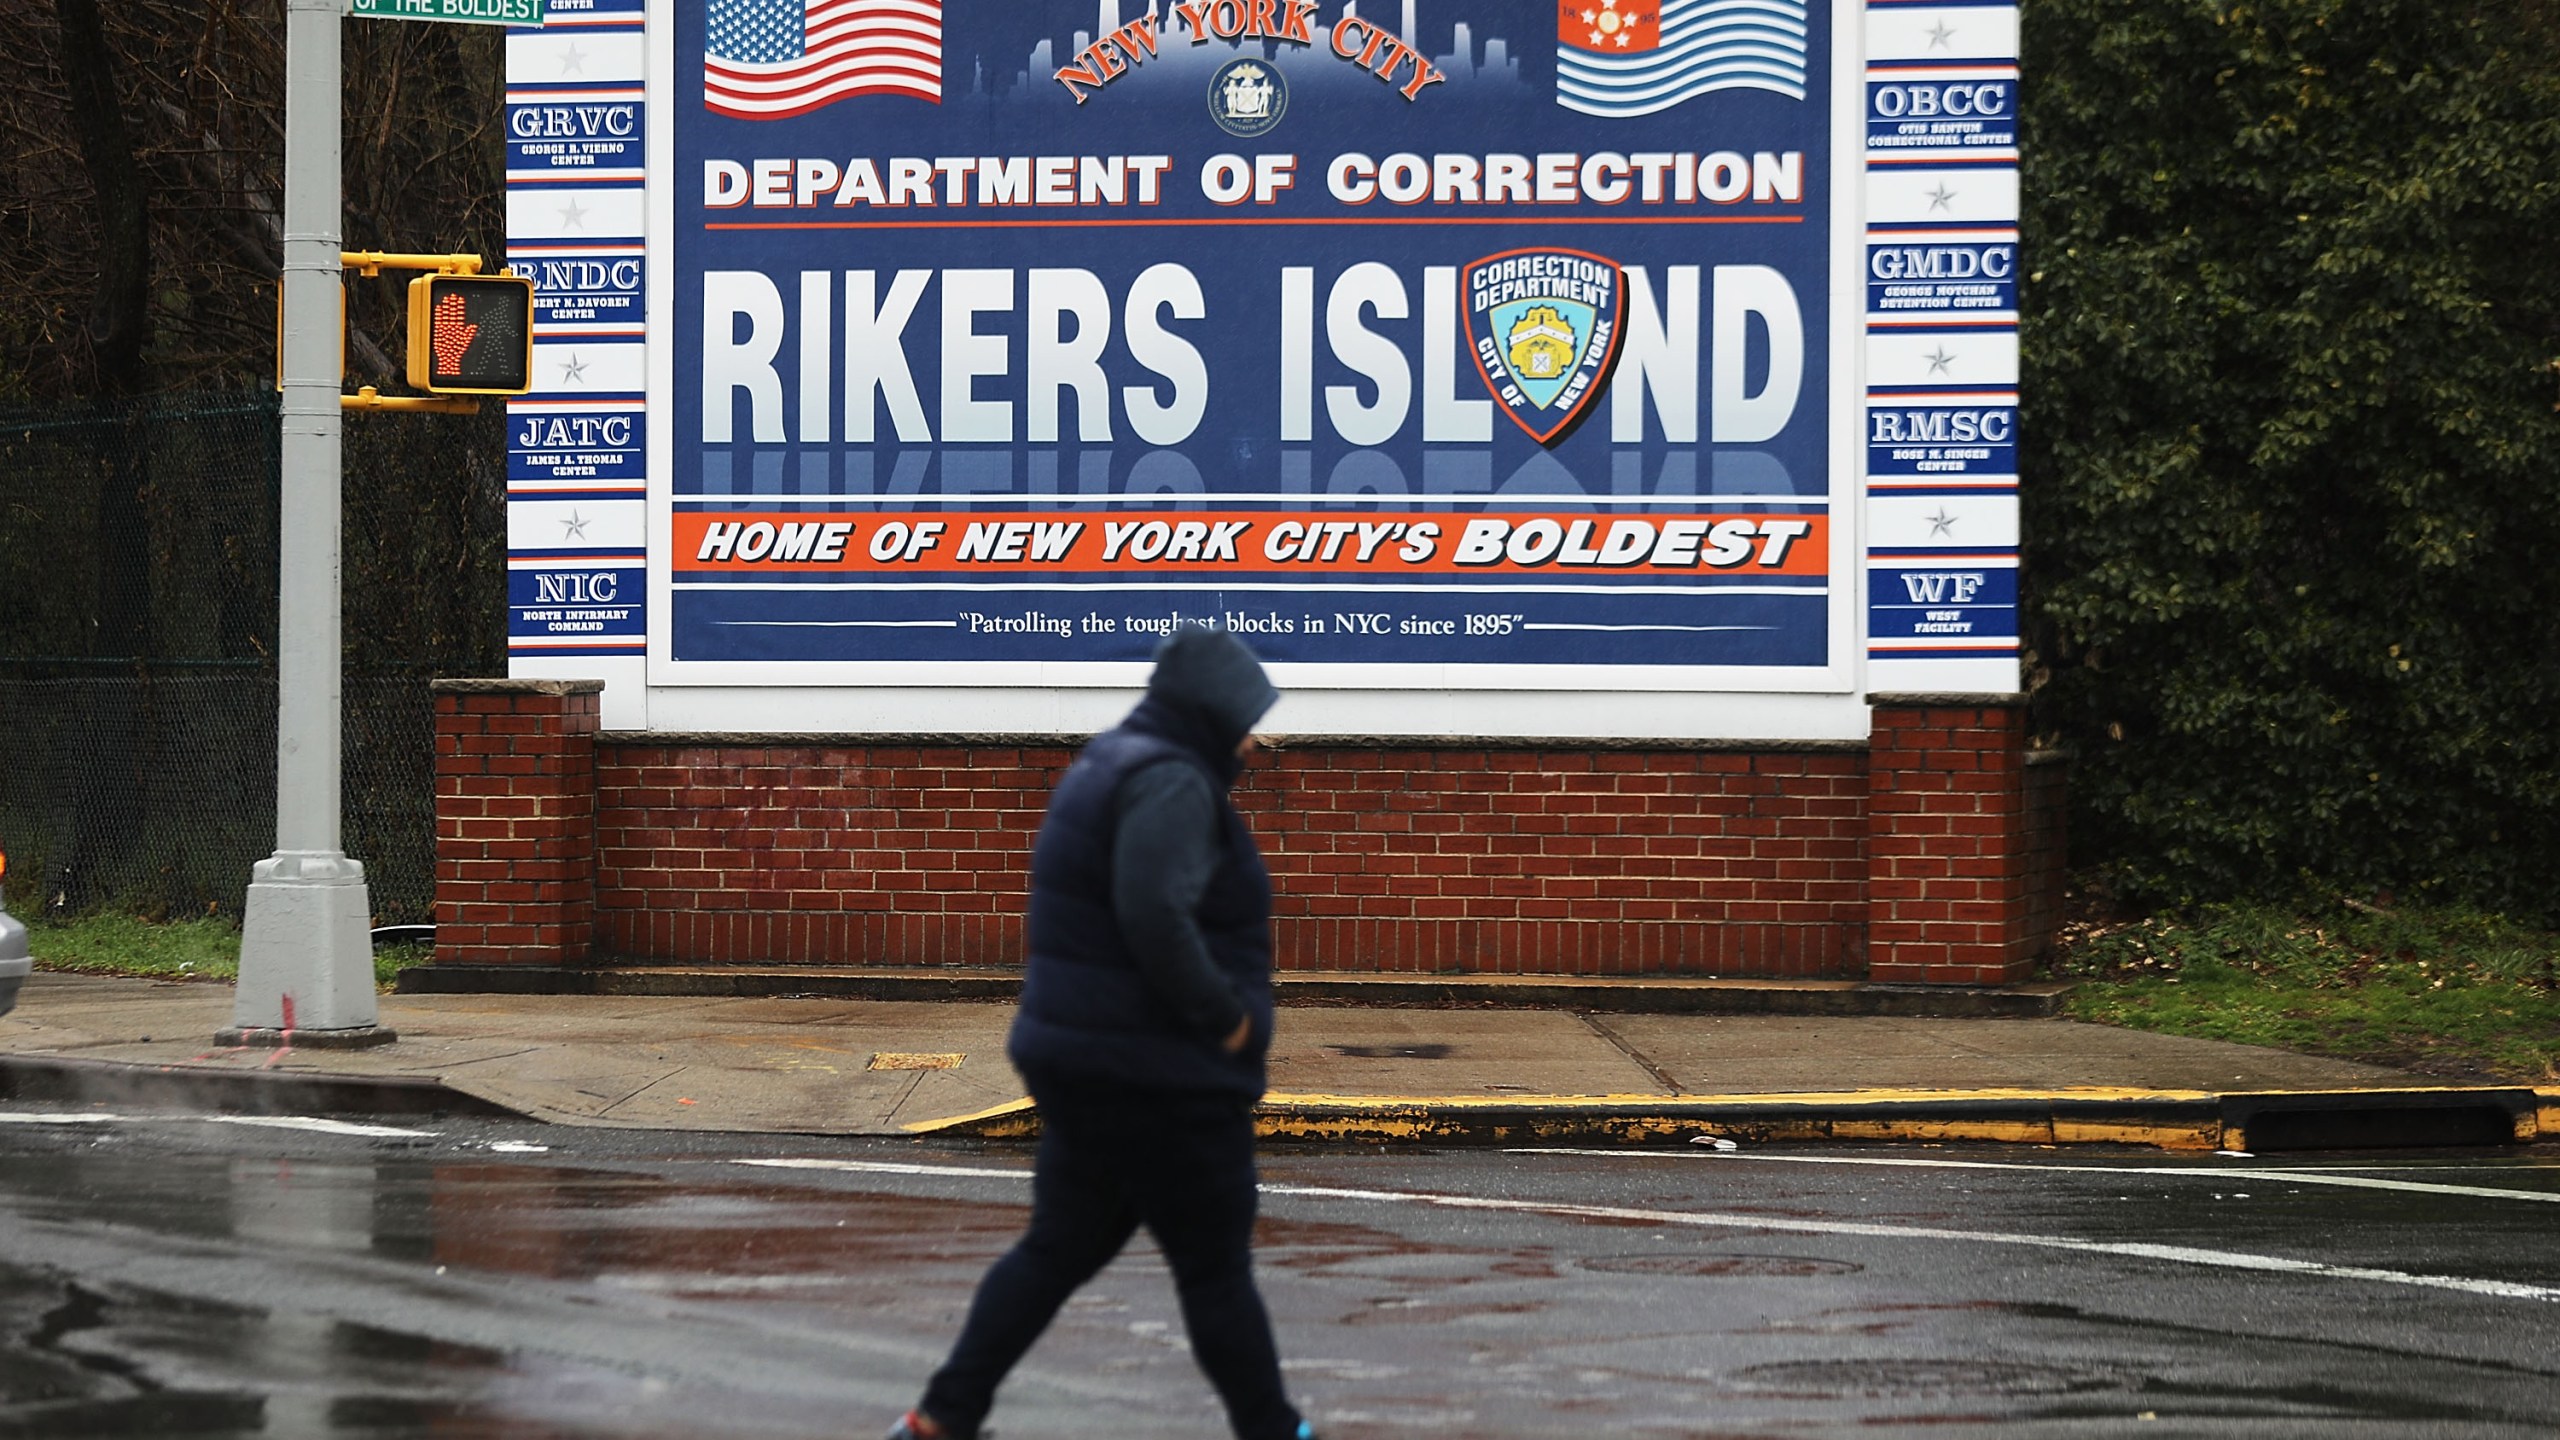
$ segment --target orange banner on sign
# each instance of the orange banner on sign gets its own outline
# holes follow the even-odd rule
[[[715,514],[687,512],[674,515],[674,569],[681,574],[1033,571],[1047,573],[1186,572],[1429,573],[1756,574],[1805,577],[1828,573],[1828,517],[1820,514],[1721,514],[1697,516],[1559,514],[1205,513],[1135,514],[1023,513],[981,518],[937,512],[842,515],[785,513]]]

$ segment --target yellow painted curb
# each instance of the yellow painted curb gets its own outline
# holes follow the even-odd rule
[[[1847,1105],[1885,1103],[1937,1103],[1967,1101],[2206,1101],[2218,1098],[2218,1092],[2116,1087],[2068,1087],[2036,1089],[1924,1089],[1890,1088],[1810,1092],[1743,1092],[1667,1095],[1656,1092],[1624,1093],[1591,1096],[1534,1094],[1393,1096],[1336,1094],[1319,1092],[1268,1092],[1264,1105],[1321,1105],[1351,1107],[1416,1107],[1497,1110],[1530,1106],[1597,1110],[1706,1105]]]
[[[2560,1088],[2525,1092],[2516,1087],[2402,1086],[2339,1091],[2242,1093],[2115,1087],[2044,1089],[1894,1089],[1669,1096],[1656,1093],[1593,1095],[1350,1095],[1292,1092],[1269,1093],[1256,1113],[1257,1134],[1266,1139],[1302,1143],[1552,1143],[1675,1144],[1704,1135],[1755,1141],[1905,1142],[1962,1141],[2050,1145],[2119,1144],[2181,1150],[2246,1149],[2251,1118],[2285,1112],[2290,1102],[2348,1102],[2367,1095],[2386,1108],[2409,1108],[2406,1102],[2494,1097],[2512,1113],[2516,1141],[2560,1136]],[[969,1114],[905,1125],[909,1134],[1021,1140],[1037,1135],[1038,1119],[1031,1100],[1020,1099]]]
[[[2211,1093],[2086,1086],[2067,1090],[1894,1090],[1690,1095],[1378,1097],[1280,1093],[1267,1095],[1256,1126],[1264,1138],[1304,1142],[1382,1142],[1460,1139],[1498,1143],[1598,1139],[1621,1144],[1678,1143],[1704,1134],[1757,1141],[1970,1141],[2037,1144],[2120,1143],[2179,1149],[2219,1149],[2223,1135]]]
[[[909,1133],[919,1135],[942,1133],[968,1134],[991,1138],[1027,1138],[1038,1131],[1033,1103],[1027,1096],[963,1115],[909,1123],[901,1127]]]

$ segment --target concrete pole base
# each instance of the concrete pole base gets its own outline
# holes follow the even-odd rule
[[[350,1029],[333,1030],[248,1028],[228,1027],[216,1033],[215,1044],[225,1047],[289,1047],[305,1049],[352,1050],[394,1043],[397,1038],[396,1031],[380,1026],[366,1026]]]
[[[259,864],[247,894],[232,1031],[292,1033],[295,1044],[319,1045],[318,1033],[375,1030],[378,1013],[371,947],[369,894],[360,864],[342,856],[286,852]]]

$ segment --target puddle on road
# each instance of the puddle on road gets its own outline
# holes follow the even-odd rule
[[[1560,1274],[1554,1253],[1544,1247],[1491,1247],[1422,1242],[1407,1234],[1358,1223],[1276,1218],[1266,1214],[1256,1222],[1255,1257],[1258,1267],[1291,1271],[1312,1279],[1366,1281],[1422,1288],[1466,1285],[1492,1279],[1554,1279]]]
[[[148,1436],[231,1435],[260,1433],[265,1427],[265,1402],[261,1397],[224,1391],[163,1390],[113,1397],[48,1399],[10,1407],[7,1434],[79,1440]]]
[[[955,1203],[942,1199],[871,1192],[855,1197],[820,1189],[737,1182],[683,1185],[647,1178],[503,1165],[439,1166],[430,1177],[430,1257],[435,1263],[566,1280],[593,1279],[685,1295],[767,1293],[734,1282],[769,1277],[839,1277],[847,1287],[876,1283],[868,1278],[941,1262],[981,1264],[1019,1236],[1028,1208],[1016,1203]]]
[[[7,1204],[17,1217],[92,1235],[116,1226],[168,1264],[233,1263],[266,1250],[399,1261],[397,1269],[346,1272],[347,1285],[434,1307],[433,1329],[504,1311],[504,1298],[453,1281],[519,1276],[645,1293],[634,1302],[875,1309],[922,1292],[936,1304],[961,1295],[989,1257],[1018,1235],[1025,1207],[739,1183],[690,1184],[619,1172],[399,1157],[360,1162],[106,1153],[57,1155],[8,1167]],[[624,1367],[532,1349],[484,1348],[302,1310],[290,1292],[233,1305],[68,1281],[34,1255],[29,1269],[0,1265],[0,1436],[251,1434],[533,1437],[817,1434],[797,1417],[760,1413],[736,1427],[673,1403],[635,1399],[657,1382]]]
[[[1428,1042],[1407,1044],[1332,1044],[1324,1048],[1346,1058],[1438,1060],[1446,1058],[1453,1053],[1453,1047],[1447,1043]]]
[[[1766,1321],[1755,1329],[1763,1333],[1855,1334],[1880,1335],[1918,1327],[1932,1319],[1948,1315],[1995,1313],[2040,1318],[2039,1307],[1986,1300],[1936,1303],[1910,1303],[1830,1308],[1803,1315]]]
[[[2037,1363],[1959,1358],[1902,1359],[1869,1357],[1843,1360],[1814,1359],[1777,1361],[1745,1366],[1722,1377],[1728,1388],[1758,1397],[1799,1400],[1890,1399],[1956,1399],[1978,1397],[2014,1397],[2124,1388],[2116,1374]]]
[[[1540,1312],[1548,1308],[1544,1301],[1516,1301],[1475,1303],[1436,1303],[1414,1298],[1396,1297],[1373,1300],[1365,1307],[1341,1315],[1338,1323],[1355,1326],[1384,1325],[1444,1326],[1486,1319],[1502,1319]]]
[[[2298,1426],[2319,1422],[2363,1425],[2377,1422],[2455,1424],[2535,1423],[2537,1418],[2408,1392],[2380,1393],[2329,1386],[2278,1383],[2262,1385],[2209,1387],[2146,1379],[2128,1392],[2130,1402],[2168,1422],[2221,1424],[2254,1420],[2286,1420]],[[2035,1407],[2026,1413],[2033,1418],[2059,1420],[2122,1419],[2125,1401],[2102,1405],[2075,1399]]]
[[[1585,1257],[1572,1262],[1580,1269],[1604,1273],[1655,1276],[1778,1278],[1803,1278],[1855,1274],[1866,1267],[1852,1262],[1812,1257],[1725,1252],[1674,1252],[1670,1253]]]
[[[375,1255],[436,1266],[573,1281],[618,1276],[671,1277],[645,1288],[682,1292],[672,1279],[699,1276],[713,1293],[740,1277],[833,1274],[849,1279],[949,1259],[978,1265],[1020,1234],[1026,1206],[868,1193],[858,1196],[753,1182],[680,1183],[645,1175],[504,1162],[438,1163],[397,1158],[358,1163],[175,1156],[78,1155],[11,1169],[11,1203],[28,1218],[70,1224],[106,1223],[180,1237],[244,1240]]]
[[[2491,1358],[2413,1354],[2406,1347],[2340,1336],[2282,1333],[2240,1324],[2216,1325],[2202,1319],[2182,1320],[2097,1310],[2059,1302],[1979,1299],[1953,1302],[1884,1304],[1838,1307],[1767,1322],[1755,1328],[1765,1333],[1886,1334],[1921,1328],[1953,1316],[1961,1326],[1979,1327],[1995,1316],[2066,1327],[2119,1350],[2139,1344],[2176,1343],[2214,1350],[2295,1348],[2338,1354],[2347,1363],[2382,1373],[2404,1372],[2419,1364],[2479,1376],[2548,1384],[2556,1379],[2549,1371]]]
[[[1758,1424],[1885,1405],[1939,1423],[1980,1410],[1985,1424],[2130,1415],[2482,1419],[2513,1416],[2448,1398],[2486,1376],[2521,1394],[2536,1373],[2329,1341],[2241,1334],[2042,1304],[1993,1300],[1808,1308],[1869,1293],[1859,1263],[1746,1248],[1820,1242],[1728,1230],[1726,1249],[1686,1249],[1650,1220],[1555,1216],[1543,1227],[1419,1227],[1437,1239],[1366,1223],[1263,1215],[1257,1231],[1258,1262],[1313,1315],[1307,1351],[1321,1350],[1327,1329],[1356,1360],[1415,1380],[1338,1380],[1382,1418],[1501,1412],[1512,1424],[1580,1415],[1592,1433],[1612,1433],[1635,1406],[1753,1406]],[[357,1163],[103,1154],[68,1157],[11,1173],[12,1204],[31,1217],[370,1255],[467,1276],[520,1276],[593,1285],[580,1303],[808,1307],[796,1317],[909,1313],[938,1335],[986,1264],[1021,1232],[1023,1204],[751,1179],[669,1179],[627,1171],[392,1155]],[[546,1390],[593,1398],[634,1377],[375,1328],[107,1290],[68,1291],[57,1276],[0,1269],[0,1397],[54,1407],[34,1434],[188,1434],[191,1417],[232,1417],[215,1430],[332,1435],[440,1433],[513,1439],[589,1432],[521,1416],[582,1413]],[[1164,1358],[1131,1357],[1125,1336],[1171,1311],[1169,1289],[1142,1241],[1137,1284],[1085,1295],[1066,1317],[1116,1331],[1067,1342],[1099,1368],[1136,1366],[1131,1384],[1158,1385]],[[1570,1353],[1610,1343],[1654,1344],[1693,1303],[1698,1346],[1722,1335],[1712,1361],[1686,1337],[1606,1377]],[[2320,1348],[2320,1363],[2278,1366],[2299,1381],[2333,1370],[2339,1386],[2216,1387],[2250,1357],[2301,1353]],[[2048,1324],[2071,1365],[2004,1360],[1971,1341]],[[685,1433],[646,1413],[595,1433]],[[254,1377],[254,1394],[209,1387],[205,1377]],[[2399,1395],[2363,1395],[2347,1389],[2369,1372]],[[1888,1347],[1900,1354],[1840,1358],[1851,1346]],[[1392,1426],[1331,1425],[1351,1440]],[[1794,1218],[1823,1212],[1775,1205],[1756,1212]],[[1488,1243],[1526,1233],[1556,1245]]]
[[[43,1272],[0,1264],[0,1435],[66,1437],[309,1434],[445,1433],[503,1440],[586,1434],[583,1427],[513,1420],[456,1395],[515,1367],[501,1352],[361,1324],[217,1303],[117,1285],[74,1282]]]
[[[2487,1393],[2503,1387],[2512,1395],[2548,1391],[2553,1377],[2538,1369],[2494,1360],[2428,1355],[2385,1344],[2108,1313],[2060,1303],[1974,1300],[1836,1307],[1753,1326],[1756,1333],[1864,1337],[1987,1336],[1997,1318],[2058,1326],[2059,1343],[2128,1358],[2124,1364],[2075,1366],[1961,1357],[1791,1361],[1746,1367],[1716,1378],[1726,1387],[1757,1398],[1820,1401],[1873,1399],[1948,1400],[2055,1397],[2007,1414],[2006,1420],[2120,1420],[2148,1410],[2164,1422],[2216,1423],[2253,1420],[2517,1423],[2530,1419]],[[2272,1378],[2280,1373],[2327,1368],[2373,1378],[2376,1388]],[[2199,1377],[2204,1371],[2227,1366],[2264,1379],[2219,1385]],[[2309,1363],[2281,1358],[2289,1351],[2322,1357]]]

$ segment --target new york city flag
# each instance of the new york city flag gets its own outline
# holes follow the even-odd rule
[[[1557,87],[1559,105],[1586,114],[1616,117],[1647,116],[1719,89],[1758,89],[1803,99],[1807,59],[1806,0],[1558,0]]]

